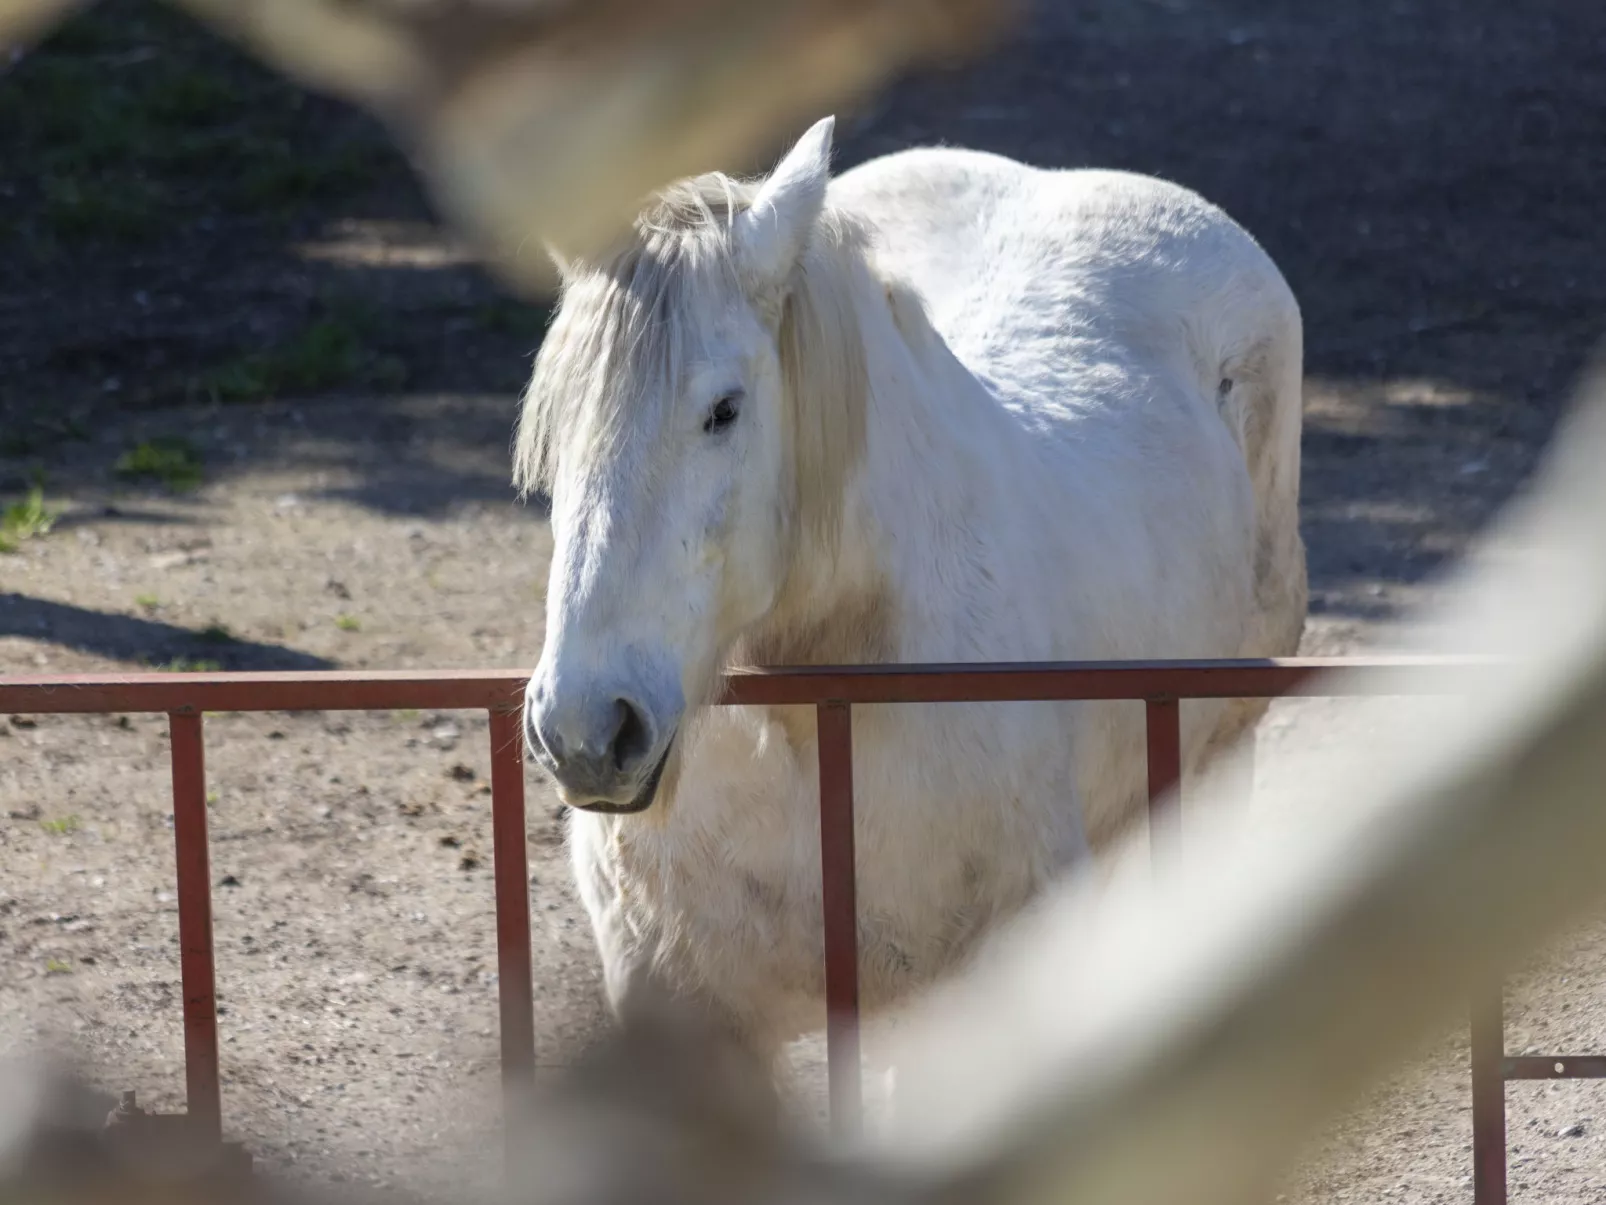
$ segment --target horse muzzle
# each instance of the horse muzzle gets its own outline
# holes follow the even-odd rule
[[[582,701],[580,707],[563,712],[551,706],[549,696],[532,691],[525,712],[525,739],[530,756],[554,781],[564,804],[577,809],[604,814],[631,814],[646,810],[655,799],[674,744],[674,730],[663,740],[648,709],[625,697],[611,697],[601,702]]]

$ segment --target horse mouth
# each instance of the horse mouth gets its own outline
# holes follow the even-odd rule
[[[659,760],[635,797],[629,801],[622,803],[601,800],[569,805],[577,809],[594,814],[611,815],[623,815],[636,814],[647,810],[656,799],[656,795],[674,746],[674,735],[672,735]]]

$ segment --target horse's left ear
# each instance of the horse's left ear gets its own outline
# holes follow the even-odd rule
[[[790,150],[760,188],[750,207],[737,218],[732,233],[736,262],[745,280],[757,291],[767,292],[783,286],[803,251],[822,210],[829,181],[835,117],[827,117],[814,124]]]

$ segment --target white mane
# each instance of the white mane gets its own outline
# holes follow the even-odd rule
[[[710,172],[670,186],[655,195],[633,224],[631,239],[600,264],[566,259],[559,305],[524,395],[514,454],[514,479],[521,492],[550,489],[559,456],[599,459],[643,405],[672,403],[688,362],[696,353],[700,318],[739,295],[743,286],[732,256],[731,223],[752,204],[758,184]],[[801,527],[819,535],[834,530],[845,477],[862,455],[867,391],[863,342],[853,305],[848,272],[868,241],[864,222],[829,209],[822,214],[774,315],[794,452],[794,533]],[[671,382],[667,391],[642,387],[653,380]]]

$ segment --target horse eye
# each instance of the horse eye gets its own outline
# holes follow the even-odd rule
[[[702,428],[705,433],[713,433],[729,427],[738,417],[740,395],[734,393],[721,396],[706,417]]]

